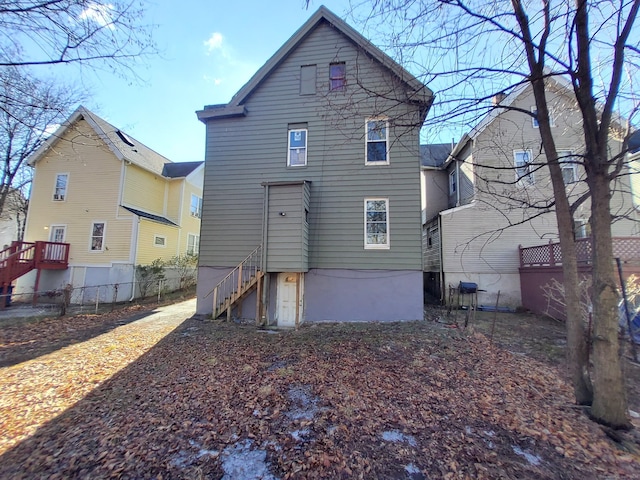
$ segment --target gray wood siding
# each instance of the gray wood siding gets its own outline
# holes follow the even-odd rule
[[[437,216],[434,220],[424,225],[423,230],[423,242],[424,264],[424,271],[437,272],[441,270],[441,238],[439,228],[439,220]],[[431,246],[427,243],[431,232]]]
[[[267,246],[267,259],[266,272],[303,272],[308,270],[308,238],[305,217],[305,189],[306,184],[299,184],[295,185],[287,185],[269,186],[268,203]]]
[[[365,56],[348,40],[327,24],[322,24],[254,91],[245,104],[248,113],[245,117],[210,120],[207,125],[205,184],[200,254],[200,266],[234,266],[260,243],[263,205],[263,182],[308,180],[312,182],[309,210],[309,268],[408,269],[421,270],[420,168],[418,146],[418,128],[390,127],[390,165],[365,165],[365,118],[384,113],[402,125],[418,117],[417,109],[394,101],[371,97],[357,84],[364,83],[367,89],[388,94],[396,88],[396,81],[387,70]],[[389,197],[390,248],[386,250],[364,250],[364,201],[365,197]],[[287,167],[287,130],[289,123],[306,122],[308,126],[307,167]],[[329,64],[336,61],[346,62],[347,91],[329,93]],[[300,95],[300,66],[317,63],[317,95]]]

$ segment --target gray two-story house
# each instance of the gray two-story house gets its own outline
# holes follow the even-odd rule
[[[226,104],[207,106],[196,114],[206,126],[205,182],[198,277],[198,313],[253,318],[270,325],[293,326],[305,321],[413,320],[423,318],[419,132],[433,98],[433,92],[325,7],[321,7]]]

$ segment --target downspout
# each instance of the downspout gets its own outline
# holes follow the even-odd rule
[[[262,267],[264,274],[263,280],[264,284],[264,288],[262,288],[262,307],[264,310],[264,321],[266,324],[269,316],[267,302],[269,291],[270,277],[267,271],[267,252],[268,230],[268,214],[269,192],[269,185],[265,185],[264,201],[263,208],[263,222],[262,226],[263,230],[262,235]]]
[[[137,254],[137,248],[138,236],[139,224],[140,220],[138,216],[134,214],[134,221],[132,227],[132,267],[133,265],[132,274],[132,294],[129,302],[133,301],[135,297],[136,277],[136,265],[135,265]]]
[[[459,163],[458,159],[455,159],[455,163],[456,185],[456,207],[460,207],[460,191],[461,187],[460,180],[459,171],[460,171],[459,167]]]
[[[439,250],[440,258],[440,270],[439,275],[440,273],[441,287],[441,299],[440,297],[441,303],[446,302],[445,285],[444,266],[443,258],[444,258],[443,252],[444,238],[444,233],[442,227],[442,217],[440,213],[438,215],[438,229],[440,237],[440,246]]]

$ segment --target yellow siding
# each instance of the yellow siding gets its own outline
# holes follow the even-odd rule
[[[133,164],[126,165],[125,178],[125,186],[123,196],[123,204],[127,206],[147,212],[159,215],[166,215],[165,200],[167,185],[168,181],[163,177],[147,171]]]
[[[180,225],[180,216],[182,204],[182,192],[184,180],[173,180],[168,183],[167,218]]]
[[[152,221],[141,219],[139,224],[138,237],[138,245],[136,261],[136,265],[143,265],[151,263],[154,260],[160,258],[166,261],[178,253],[178,248],[179,228],[174,226],[167,225]],[[157,246],[154,243],[156,235],[165,237],[165,247]]]
[[[182,218],[181,225],[182,227],[180,243],[180,254],[186,253],[187,249],[187,242],[188,234],[200,235],[200,218],[191,215],[190,211],[191,195],[194,194],[202,198],[202,188],[198,187],[187,181],[185,181],[184,195],[182,203]]]
[[[54,225],[66,225],[65,241],[71,244],[70,264],[107,265],[115,261],[130,261],[132,216],[118,216],[118,210],[122,164],[82,119],[68,130],[63,136],[37,163],[35,167],[25,241],[49,240],[49,226]],[[91,224],[96,221],[106,222],[105,250],[98,252],[90,252]],[[66,201],[53,201],[54,185],[58,173],[69,173]]]

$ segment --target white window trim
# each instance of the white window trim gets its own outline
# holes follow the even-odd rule
[[[365,153],[365,165],[369,166],[386,165],[390,165],[390,155],[389,134],[390,126],[388,117],[370,117],[365,119],[365,143],[364,147]],[[368,135],[368,122],[379,122],[384,120],[385,124],[385,132],[386,154],[386,161],[368,161],[368,146],[369,142]],[[375,141],[371,143],[380,143]]]
[[[199,249],[199,245],[200,235],[192,233],[188,233],[186,245],[187,245],[186,251],[185,253],[192,255],[199,255]],[[194,250],[197,250],[195,251],[190,253],[189,250],[189,239],[192,237],[197,240],[194,242]],[[198,248],[195,248],[197,246]]]
[[[165,235],[162,235],[154,234],[154,241],[153,243],[154,247],[161,248],[166,248],[167,244]],[[163,240],[163,243],[161,244],[156,243],[158,238]]]
[[[55,177],[54,186],[52,196],[52,200],[55,202],[66,202],[67,197],[68,195],[68,191],[70,175],[68,172],[60,172],[62,173],[57,173]],[[59,176],[63,176],[64,174],[67,178],[63,198],[56,198],[57,182]]]
[[[524,165],[528,165],[528,174],[521,176],[518,175],[518,168],[524,168],[517,165],[517,154],[523,152],[528,153],[530,161],[533,159],[532,150],[530,149],[517,149],[513,151],[513,158],[515,171],[515,175],[517,183],[521,185],[535,185],[535,178],[534,173],[532,170],[532,163],[531,161]]]
[[[89,244],[88,248],[90,253],[100,253],[105,251],[106,247],[106,242],[107,222],[102,220],[96,220],[91,222],[90,232],[89,239]],[[93,229],[94,225],[100,223],[104,225],[103,229],[102,242],[101,249],[97,250],[92,249]]]
[[[293,168],[306,167],[308,163],[308,150],[309,136],[307,128],[290,128],[287,132],[287,141],[288,145],[287,152],[287,166]],[[294,165],[291,164],[291,133],[297,131],[305,132],[305,147],[304,145],[305,153],[305,160],[304,164]]]
[[[539,123],[535,115],[531,117],[532,123],[532,127],[537,129],[538,127],[539,129]],[[551,127],[555,127],[555,119],[551,111],[549,111],[550,128]],[[533,105],[530,109],[530,110],[532,114],[537,115],[537,108]]]
[[[201,218],[202,216],[202,198],[199,196],[193,193],[191,193],[191,202],[189,207],[190,213],[190,215],[197,218]],[[197,199],[197,205],[196,210],[194,213],[192,210],[194,197],[195,198]]]
[[[574,180],[568,183],[564,181],[564,174],[563,177],[563,181],[566,185],[570,185],[574,183],[578,182],[578,173],[577,164],[573,163],[574,159],[573,158],[575,154],[572,150],[566,149],[557,149],[558,159],[562,172],[565,168],[569,168],[573,170],[573,176]]]
[[[456,194],[457,190],[457,170],[455,167],[449,174],[449,196]]]
[[[390,249],[390,236],[389,199],[386,197],[370,197],[364,199],[363,208],[364,206],[364,249],[370,249],[379,250],[383,249],[386,250]],[[367,244],[367,201],[385,201],[386,207],[386,222],[387,230],[386,235],[387,235],[385,244]]]

